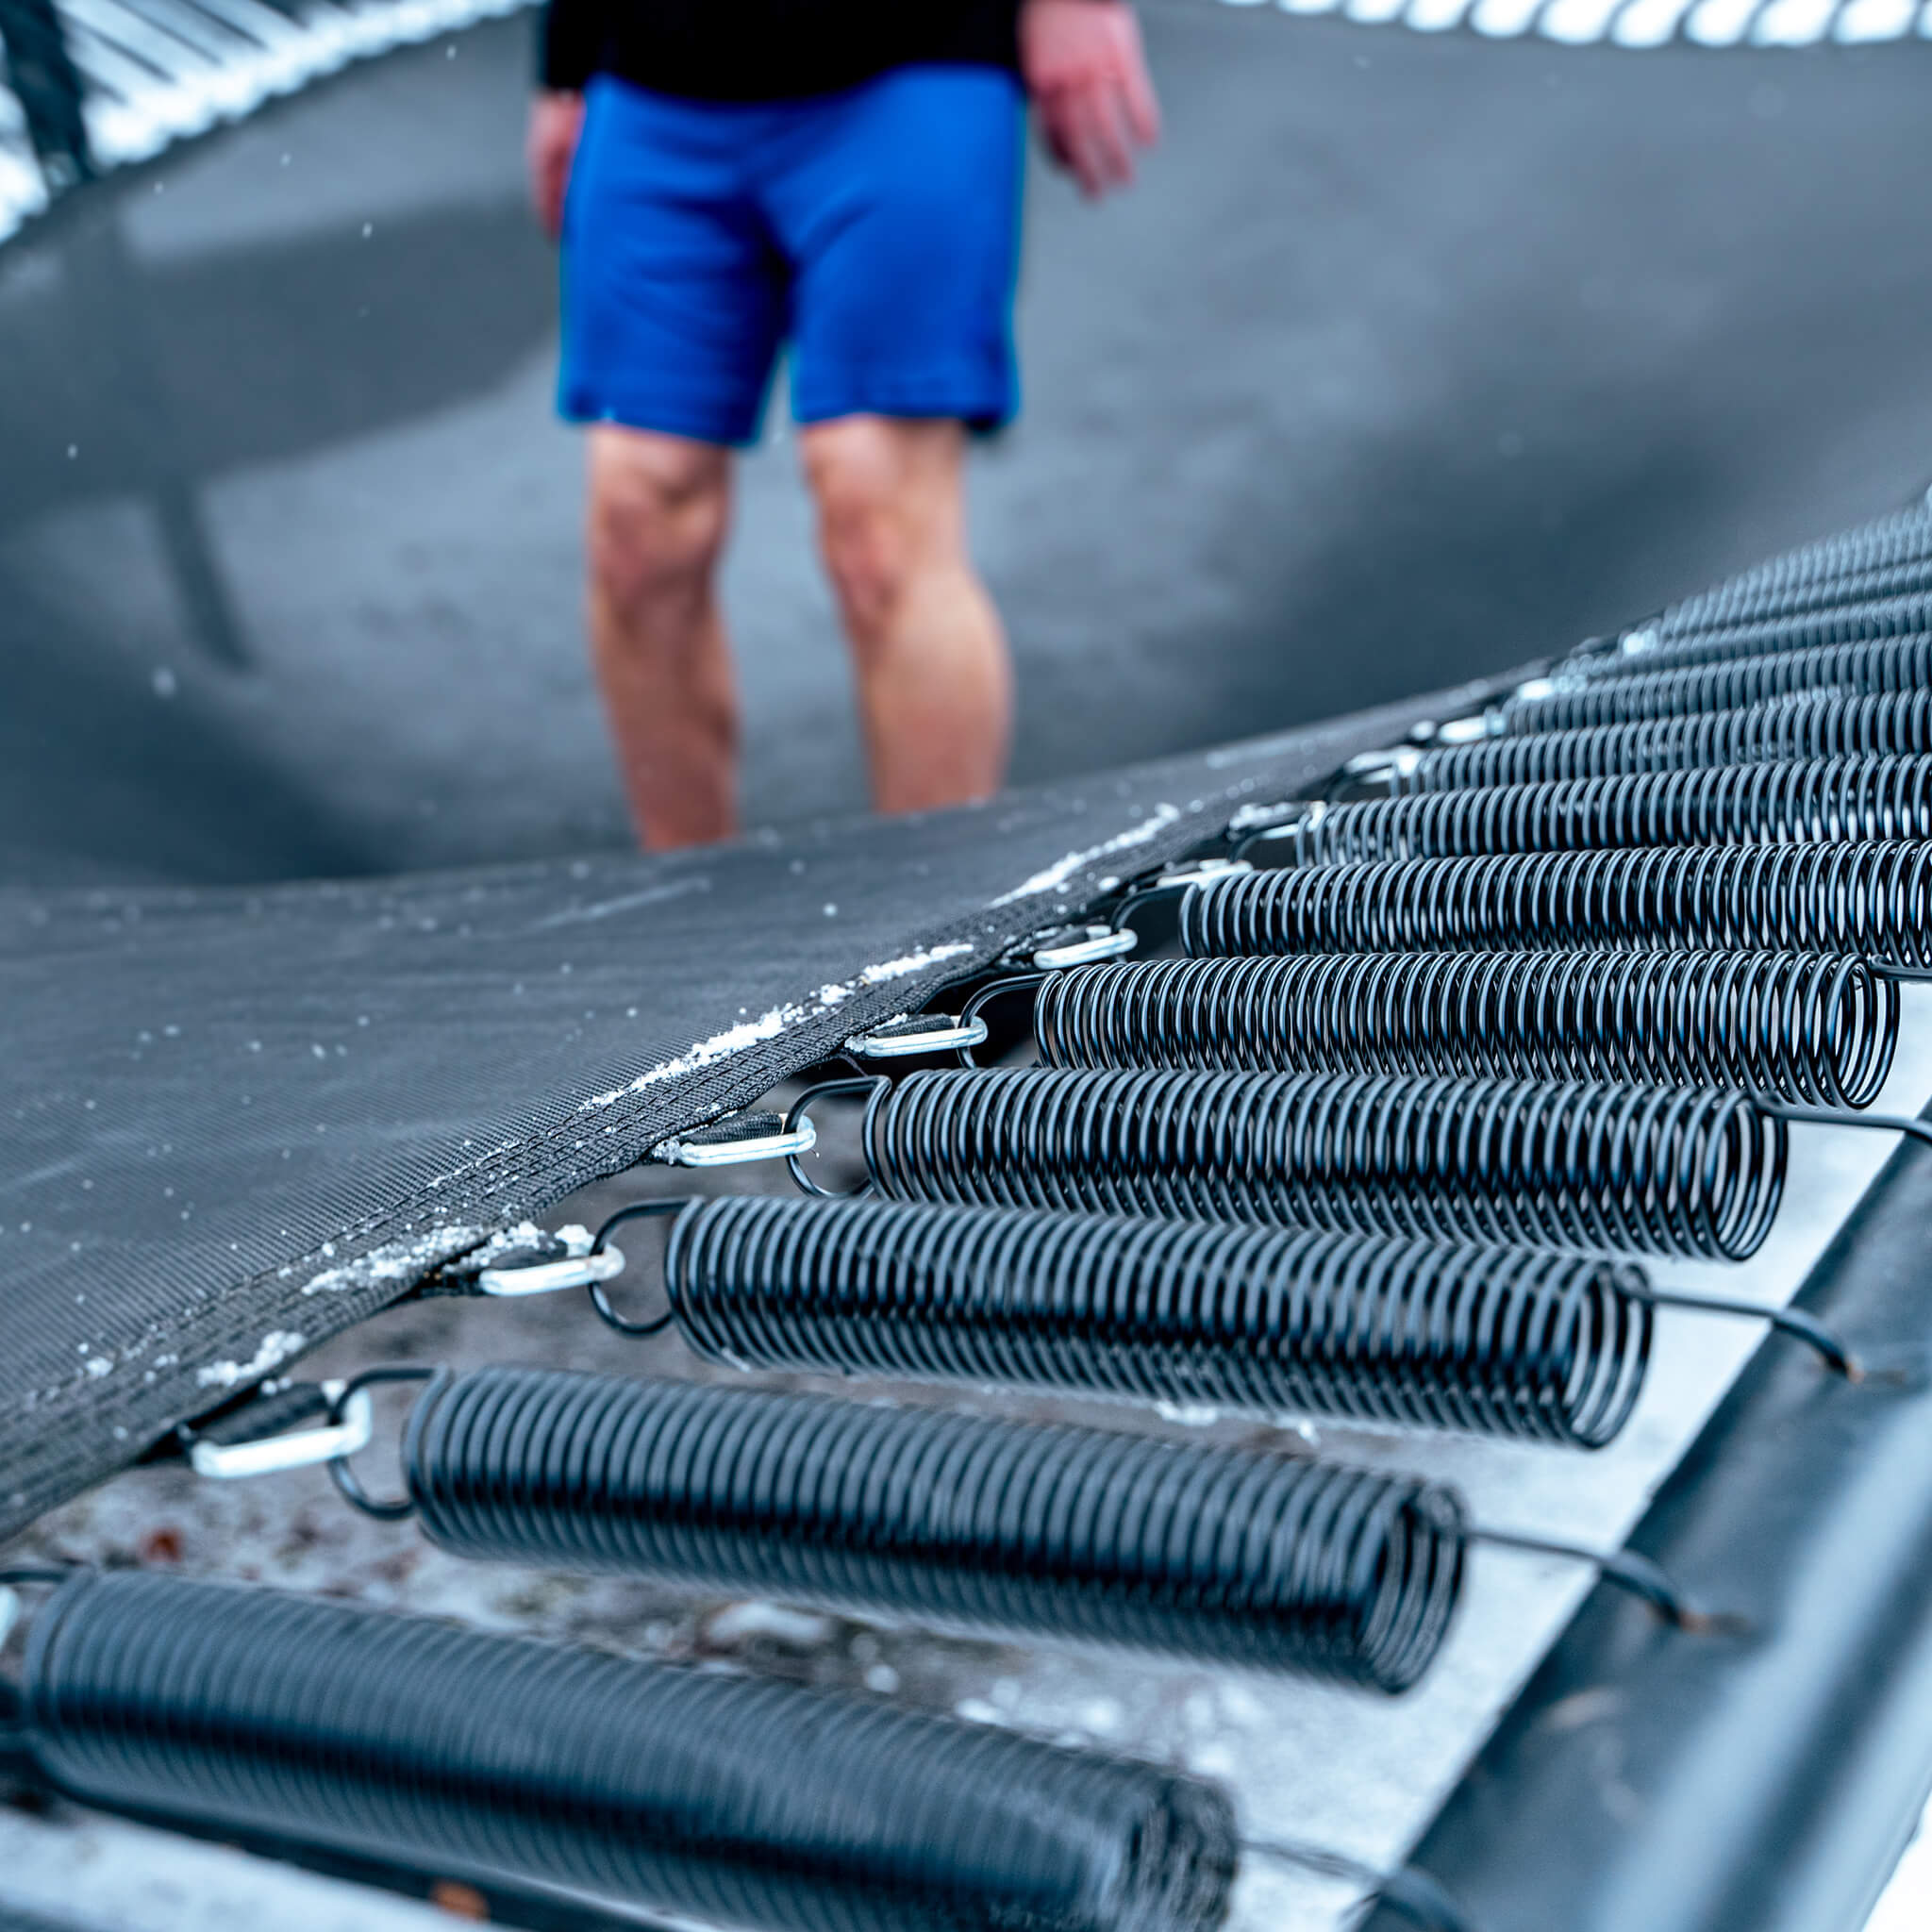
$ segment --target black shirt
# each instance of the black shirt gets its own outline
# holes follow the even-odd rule
[[[659,92],[704,99],[763,100],[809,95],[849,87],[889,69],[915,62],[943,61],[1017,67],[1016,25],[1020,0],[548,0],[541,25],[540,75],[546,88],[576,91],[595,73],[606,72]]]

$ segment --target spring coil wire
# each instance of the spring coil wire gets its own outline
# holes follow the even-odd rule
[[[1674,636],[1857,600],[1909,594],[1932,584],[1932,517],[1922,505],[1906,511],[1775,557],[1668,609],[1656,623],[1662,635]]]
[[[1190,888],[1181,903],[1180,930],[1191,957],[1551,949],[1768,950],[1847,954],[1909,967],[1932,965],[1932,841],[1889,841],[1660,849],[1404,860],[1290,869],[1227,877]]]
[[[1391,793],[1403,795],[1755,762],[1932,753],[1932,690],[1855,695],[1834,691],[1809,692],[1735,709],[1521,736],[1498,736],[1422,750],[1405,749],[1385,767]]]
[[[1847,605],[1878,603],[1921,595],[1932,587],[1932,559],[1921,557],[1872,562],[1803,580],[1787,574],[1772,574],[1749,582],[1722,587],[1667,613],[1658,625],[1661,634],[1674,640],[1752,624],[1783,622]]]
[[[1310,807],[1301,819],[1270,835],[1251,850],[1276,864],[1297,865],[1491,854],[1679,846],[1924,839],[1932,835],[1932,757],[1846,758],[1742,765],[1658,774],[1580,779]]]
[[[1564,675],[1621,675],[1641,670],[1680,668],[1864,641],[1932,635],[1932,592],[1921,591],[1908,595],[1851,602],[1773,619],[1683,633],[1665,633],[1660,620],[1635,627],[1608,649],[1600,644],[1576,650],[1561,659]]]
[[[426,1535],[455,1555],[665,1578],[703,1589],[908,1616],[966,1630],[1040,1634],[1276,1670],[1395,1693],[1413,1683],[1441,1647],[1465,1566],[1465,1524],[1454,1492],[1423,1481],[1287,1457],[1106,1432],[720,1386],[645,1382],[525,1369],[488,1369],[430,1389],[414,1410],[404,1449],[408,1486]]]
[[[1635,1266],[1523,1249],[1462,1247],[1208,1224],[867,1202],[828,1205],[766,1196],[696,1202],[677,1219],[667,1253],[667,1285],[683,1337],[708,1358],[738,1366],[1052,1388],[1132,1399],[1449,1430],[1592,1449],[1615,1439],[1643,1389],[1655,1316]]]
[[[77,1573],[35,1616],[22,1689],[27,1747],[43,1776],[83,1803],[421,1862],[430,1870],[509,1874],[768,1932],[1208,1932],[1224,1923],[1238,1850],[1231,1809],[1213,1787],[1167,1770],[766,1680],[698,1673],[271,1592],[136,1573]]]
[[[1675,670],[1659,670],[1600,677],[1560,676],[1528,685],[1499,707],[1500,723],[1508,733],[1537,734],[1664,717],[1739,708],[1801,691],[1838,688],[1860,693],[1921,689],[1932,684],[1932,639],[1915,638],[1864,641]]]
[[[878,1192],[892,1199],[1257,1223],[1405,1237],[1744,1259],[1764,1241],[1782,1194],[1789,1149],[1785,1124],[1739,1094],[1695,1090],[1357,1074],[1025,1070],[1015,1072],[920,1072],[873,1098],[864,1122],[865,1160]]]
[[[1859,525],[1812,540],[1745,567],[1703,595],[1717,596],[1735,587],[1826,581],[1888,564],[1932,557],[1932,512],[1923,499]]]
[[[1038,991],[1034,1024],[1042,1062],[1053,1067],[1434,1074],[1734,1087],[1816,1106],[1867,1108],[1880,1092],[1896,1054],[1901,999],[1896,982],[1857,958],[1759,952],[1656,952],[1349,955],[1115,962],[1050,974]]]

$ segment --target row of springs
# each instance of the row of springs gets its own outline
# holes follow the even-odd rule
[[[793,1111],[792,1129],[842,1088],[863,1096],[864,1201],[696,1201],[675,1214],[665,1252],[666,1316],[703,1357],[734,1366],[1021,1385],[1141,1400],[1473,1432],[1587,1449],[1614,1441],[1643,1391],[1658,1304],[1749,1307],[1673,1292],[1634,1257],[1746,1260],[1768,1238],[1788,1181],[1787,1110],[1868,1108],[1892,1068],[1905,978],[1924,964],[1932,859],[1932,758],[1913,750],[1335,803],[1290,815],[1245,852],[1274,869],[1224,871],[1186,886],[1178,919],[1186,957],[1034,973],[980,989],[959,1018],[969,1024],[1004,995],[1030,997],[1038,1068],[936,1070],[838,1081]],[[498,1374],[425,1400],[408,1441],[407,1503],[445,1548],[696,1579],[985,1628],[1015,1627],[1254,1661],[1390,1690],[1414,1680],[1447,1630],[1472,1534],[1454,1495],[1416,1492],[1407,1479],[1295,1460],[1295,1506],[1241,1452],[738,1391]],[[1929,691],[1782,699],[1756,715],[1829,732],[1923,732]],[[1849,1372],[1842,1346],[1794,1313],[1771,1317]],[[1728,747],[1723,713],[1696,721]]]
[[[1637,635],[1672,639],[1820,611],[1859,608],[1874,601],[1920,594],[1932,587],[1932,523],[1921,504],[1845,534],[1783,555],[1664,611],[1651,623],[1637,627]]]
[[[1471,1431],[1590,1448],[1613,1441],[1642,1392],[1657,1303],[1679,1300],[1631,1257],[1746,1260],[1768,1238],[1788,1182],[1785,1106],[1865,1108],[1885,1086],[1898,1039],[1901,974],[1922,964],[1932,869],[1932,758],[1759,764],[1326,807],[1248,849],[1293,862],[1189,885],[1178,919],[1187,958],[1099,964],[1031,976],[1039,1069],[935,1071],[860,1081],[868,1203],[725,1201],[684,1209],[666,1249],[667,1316],[700,1353],[729,1364],[1021,1384],[1151,1400]],[[409,1502],[437,1541],[478,1554],[536,1553],[750,1588],[760,1573],[744,1539],[778,1532],[795,1565],[791,1593],[998,1628],[1061,1629],[1210,1655],[1256,1582],[1253,1548],[1224,1543],[1207,1574],[1163,1572],[1158,1512],[1108,1488],[1172,1461],[1115,1437],[1023,1447],[1012,1424],[984,1425],[1025,1468],[1061,1468],[1072,1487],[1023,1484],[1046,1540],[1024,1550],[976,1513],[970,1558],[947,1548],[936,1511],[973,1490],[925,1414],[859,1429],[840,1404],[788,1418],[805,1450],[753,1450],[774,1422],[760,1404],[548,1385],[541,1400],[605,1419],[545,1440],[541,1485],[517,1479],[534,1439],[505,1422],[452,1439],[411,1433]],[[1462,1565],[1345,1556],[1341,1513],[1311,1513],[1268,1624],[1277,1664],[1392,1688],[1369,1630],[1434,1651]],[[1314,1575],[1375,1578],[1340,1625]],[[1079,1541],[1094,1522],[1141,1525],[1131,1544]],[[891,1476],[930,1455],[952,1472],[943,1485]],[[1216,1605],[1217,1639],[1188,1623],[1194,1590]],[[1418,1573],[1431,1577],[1427,1612],[1400,1613]],[[1457,858],[1354,858],[1422,843]],[[1066,1594],[1058,1610],[1031,1588],[1043,1576]],[[686,1472],[675,1493],[644,1465]],[[1360,1521],[1402,1521],[1391,1499]],[[1927,694],[1884,695],[1895,712]]]
[[[700,1353],[736,1364],[1056,1387],[1153,1400],[1460,1429],[1587,1447],[1612,1441],[1636,1406],[1651,1357],[1653,1307],[1673,1299],[1632,1257],[1748,1259],[1772,1231],[1788,1178],[1787,1119],[1870,1108],[1893,1066],[1905,982],[1932,962],[1932,639],[1916,633],[1913,583],[1833,625],[1831,570],[1824,561],[1691,629],[1658,627],[1532,685],[1472,728],[1357,766],[1339,797],[1290,813],[1239,848],[1256,865],[1188,886],[1178,914],[1184,958],[1108,962],[1020,976],[974,995],[969,1022],[1004,993],[1030,996],[1039,1069],[915,1073],[862,1081],[865,1203],[696,1203],[678,1219],[665,1265],[672,1316]],[[1874,571],[1919,569],[1913,558],[1849,561],[1861,604]]]
[[[738,1367],[994,1383],[1601,1448],[1641,1399],[1660,1304],[1757,1313],[1747,1303],[1674,1292],[1650,1272],[1675,1256],[1743,1261],[1770,1234],[1787,1184],[1788,1118],[1870,1108],[1893,1066],[1905,981],[1932,961],[1932,519],[1917,513],[1780,561],[1562,663],[1484,715],[1355,766],[1320,804],[1247,819],[1236,866],[1185,887],[1178,958],[1009,974],[926,1030],[958,1037],[965,1065],[837,1080],[802,1101],[773,1143],[796,1157],[814,1107],[862,1094],[865,1200],[729,1198],[627,1209],[562,1274],[630,1333],[673,1324],[701,1356]],[[75,1577],[36,1620],[23,1726],[47,1774],[85,1797],[303,1836],[325,1817],[338,1844],[425,1843],[495,1868],[796,1932],[1051,1925],[1072,1932],[1208,1932],[1225,1916],[1238,1847],[1226,1799],[1191,1778],[788,1689],[650,1669],[158,1579]],[[1279,1452],[724,1387],[504,1369],[432,1376],[411,1409],[395,1502],[364,1495],[341,1438],[366,1387],[326,1398],[334,1472],[346,1495],[462,1556],[654,1577],[932,1623],[1131,1645],[1397,1692],[1419,1681],[1444,1641],[1483,1531],[1448,1485]],[[607,1298],[618,1224],[666,1216],[664,1315],[632,1322]],[[1030,998],[1038,1068],[974,1067],[987,1011]],[[1689,1628],[1700,1622],[1638,1557],[1606,1567]],[[1843,1345],[1798,1311],[1768,1317],[1851,1375]]]

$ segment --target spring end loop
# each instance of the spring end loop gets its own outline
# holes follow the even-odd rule
[[[19,1623],[25,1608],[18,1593],[21,1589],[42,1587],[58,1588],[84,1565],[28,1564],[0,1568],[0,1648],[4,1648]],[[0,1727],[0,1749],[4,1749],[11,1740],[13,1734],[10,1728]]]
[[[1764,1310],[1764,1317],[1774,1330],[1807,1344],[1826,1366],[1841,1376],[1851,1386],[1859,1386],[1867,1380],[1866,1367],[1837,1333],[1824,1324],[1799,1310],[1787,1309]]]
[[[731,1131],[745,1118],[728,1119],[667,1139],[651,1150],[651,1158],[663,1164],[691,1169],[722,1168],[781,1158],[791,1159],[812,1149],[816,1139],[809,1123],[781,1126],[778,1131],[765,1131],[765,1124],[776,1117],[768,1115],[748,1122],[758,1130],[748,1133]]]
[[[817,1143],[808,1112],[821,1099],[865,1096],[869,1102],[891,1088],[891,1081],[883,1074],[871,1074],[823,1081],[801,1093],[784,1118],[786,1133],[813,1132],[813,1139],[802,1152]],[[874,1191],[871,1179],[858,1189],[843,1192],[824,1188],[802,1169],[798,1151],[786,1155],[786,1164],[791,1176],[803,1192],[823,1198],[858,1198]]]
[[[617,1257],[617,1266],[607,1273],[596,1273],[584,1282],[591,1306],[602,1321],[618,1333],[641,1340],[664,1331],[675,1321],[675,1312],[668,1305],[663,1314],[640,1323],[621,1314],[609,1301],[606,1286],[625,1266],[623,1252],[608,1244],[608,1237],[618,1226],[636,1221],[658,1219],[681,1214],[686,1208],[694,1205],[697,1197],[680,1196],[631,1204],[616,1211],[602,1224],[591,1240],[589,1260],[607,1255]]]
[[[174,1434],[193,1473],[207,1481],[243,1480],[311,1466],[354,1454],[368,1443],[374,1433],[374,1408],[366,1392],[337,1382],[319,1384],[266,1385],[246,1407],[203,1430],[183,1424]]]
[[[1095,923],[1081,925],[1052,928],[1028,941],[1031,951],[1022,955],[1035,970],[1046,972],[1096,963],[1129,954],[1139,946],[1139,935],[1128,925]],[[1151,888],[1129,895],[1121,908],[1122,916],[1155,898],[1166,895],[1160,889]]]
[[[394,1365],[367,1369],[338,1387],[329,1407],[330,1423],[339,1423],[351,1405],[358,1403],[366,1409],[369,1406],[368,1390],[376,1386],[414,1383],[442,1384],[452,1379],[452,1372],[444,1367]],[[349,1458],[353,1450],[333,1455],[327,1465],[331,1479],[342,1498],[358,1511],[377,1521],[392,1522],[405,1520],[413,1513],[416,1505],[409,1495],[391,1500],[371,1498],[356,1474]]]
[[[58,1587],[86,1565],[76,1564],[36,1563],[0,1568],[0,1590],[14,1590],[32,1587]]]
[[[620,1274],[625,1262],[622,1251],[610,1246],[594,1245],[580,1255],[570,1255],[552,1260],[517,1263],[483,1269],[476,1277],[477,1291],[488,1298],[517,1299],[592,1286]]]
[[[1243,1840],[1242,1852],[1364,1888],[1370,1900],[1383,1903],[1427,1932],[1475,1932],[1470,1922],[1438,1881],[1419,1868],[1407,1865],[1388,1873],[1332,1850],[1291,1840]]]
[[[1254,869],[1250,854],[1272,843],[1291,841],[1319,825],[1331,808],[1324,800],[1308,800],[1290,802],[1271,816],[1250,824],[1230,845],[1232,867],[1243,871]],[[1351,761],[1350,775],[1359,783],[1363,774],[1356,770],[1361,761]],[[1396,753],[1380,755],[1389,761],[1385,769],[1392,774]]]
[[[1000,999],[1036,993],[1053,975],[1048,970],[1036,970],[1008,974],[991,982],[974,992],[962,1008],[959,1019],[960,1025],[978,1024],[981,1029],[979,1040],[959,1046],[959,1064],[968,1068],[977,1068],[979,1064],[974,1055],[974,1048],[986,1040],[988,1032],[981,1016],[985,1008]]]
[[[1185,892],[1195,888],[1256,870],[1237,855],[1208,857],[1175,862],[1162,869],[1156,876],[1136,887],[1123,899],[1116,914],[1116,924],[1124,924],[1130,912],[1141,904]]]
[[[1468,1531],[1469,1541],[1497,1547],[1577,1561],[1597,1569],[1603,1580],[1647,1603],[1670,1626],[1686,1634],[1705,1636],[1749,1634],[1750,1621],[1736,1613],[1707,1611],[1691,1605],[1667,1572],[1651,1559],[1632,1550],[1603,1552],[1566,1542],[1474,1526]]]
[[[845,1042],[845,1054],[856,1060],[868,1061],[957,1053],[961,1064],[972,1065],[971,1051],[987,1041],[990,1029],[975,1012],[954,1018],[943,1013],[903,1017],[853,1037]]]
[[[1796,1105],[1753,1090],[1749,1096],[1760,1111],[1791,1124],[1806,1124],[1896,1132],[1932,1145],[1932,1123],[1913,1116],[1880,1114]]]
[[[1763,1321],[1775,1331],[1808,1346],[1820,1359],[1851,1385],[1857,1386],[1867,1380],[1867,1369],[1840,1335],[1824,1323],[1799,1309],[1761,1306],[1742,1300],[1646,1289],[1644,1296],[1655,1305]]]

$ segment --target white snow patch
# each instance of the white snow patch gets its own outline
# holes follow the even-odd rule
[[[196,1381],[200,1387],[228,1389],[260,1379],[275,1368],[299,1352],[307,1340],[301,1332],[275,1330],[265,1335],[254,1357],[247,1363],[225,1361],[211,1363],[197,1371]]]
[[[693,1044],[685,1053],[655,1065],[625,1086],[590,1098],[578,1110],[594,1111],[608,1108],[626,1093],[640,1091],[703,1068],[777,1035],[788,1025],[806,1016],[806,1008],[787,1006],[774,1008],[753,1020],[747,1021]]]
[[[765,1602],[746,1601],[726,1607],[709,1619],[704,1628],[709,1642],[728,1649],[755,1637],[766,1637],[792,1648],[807,1650],[822,1647],[834,1637],[836,1626],[824,1616],[798,1611]]]
[[[1049,892],[1067,891],[1072,878],[1088,865],[1120,852],[1148,843],[1181,817],[1180,808],[1165,802],[1157,807],[1151,818],[1093,847],[1071,853],[989,904],[993,909]]]
[[[488,1268],[504,1255],[539,1245],[554,1238],[563,1242],[567,1254],[576,1257],[589,1253],[593,1240],[588,1228],[574,1223],[553,1231],[542,1228],[533,1222],[526,1220],[497,1231],[477,1248],[462,1254],[459,1274],[466,1275]]]
[[[624,1097],[703,1069],[842,1005],[861,990],[890,982],[973,950],[969,942],[960,941],[942,944],[865,967],[851,981],[824,984],[807,1002],[784,1004],[697,1042],[678,1056],[654,1065],[624,1087],[593,1096],[582,1104],[579,1112],[601,1111]]]
[[[387,1286],[407,1287],[451,1259],[484,1241],[490,1231],[480,1226],[458,1224],[440,1227],[416,1237],[386,1244],[339,1268],[329,1269],[312,1277],[303,1287],[304,1295]]]
[[[859,983],[869,987],[888,982],[925,969],[930,966],[970,952],[974,949],[968,941],[946,943],[868,967],[859,975]]]
[[[1220,1410],[1212,1405],[1160,1402],[1155,1405],[1157,1414],[1164,1421],[1183,1427],[1197,1428],[1214,1425],[1220,1419]]]

